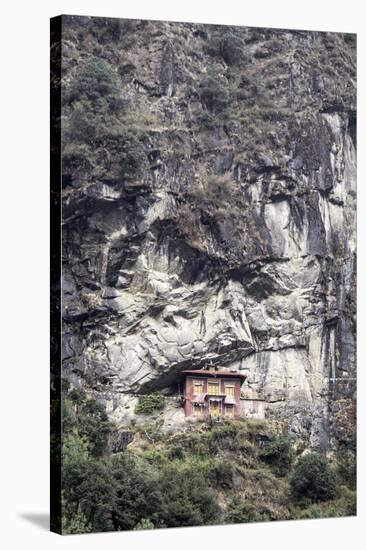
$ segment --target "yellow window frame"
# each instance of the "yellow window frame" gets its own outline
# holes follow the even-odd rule
[[[211,395],[220,395],[220,383],[218,382],[213,382],[209,381],[208,384],[208,393]]]

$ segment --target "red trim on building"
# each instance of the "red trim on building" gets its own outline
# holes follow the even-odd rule
[[[211,370],[183,370],[181,374],[189,374],[194,375],[200,377],[215,377],[213,378],[222,377],[237,378],[241,379],[241,385],[247,377],[247,375],[238,372],[232,371],[216,370],[209,371]]]

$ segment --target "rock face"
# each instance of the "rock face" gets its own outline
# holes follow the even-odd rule
[[[311,446],[327,448],[329,436],[329,402],[355,395],[356,144],[355,121],[355,39],[353,35],[133,21],[120,23],[123,31],[111,33],[112,20],[65,17],[63,31],[64,124],[66,139],[63,161],[63,374],[88,387],[107,404],[110,415],[122,424],[126,419],[126,403],[134,403],[138,394],[158,390],[174,395],[180,370],[201,367],[208,363],[246,372],[250,388],[267,399],[270,416],[288,420],[290,431],[307,435]],[[114,150],[90,138],[76,137],[72,125],[77,107],[66,99],[87,63],[97,56],[115,73],[123,120],[134,128],[143,153],[135,174],[128,174],[123,158],[115,169]]]

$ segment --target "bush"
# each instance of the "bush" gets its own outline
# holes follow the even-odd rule
[[[118,76],[108,64],[103,59],[94,58],[87,63],[66,97],[68,108],[64,110],[69,116],[65,117],[62,134],[63,146],[62,158],[63,164],[63,181],[65,186],[91,179],[106,179],[111,182],[123,179],[127,180],[139,177],[148,164],[144,148],[139,139],[141,131],[138,127],[138,121],[143,119],[143,115],[128,111],[129,101],[122,98],[118,84]]]
[[[86,398],[86,394],[84,390],[80,387],[76,387],[69,391],[68,397],[72,402],[76,404],[80,404],[84,402]]]
[[[111,528],[111,520],[115,497],[116,485],[109,468],[104,462],[96,460],[89,456],[88,445],[85,439],[75,434],[68,434],[63,443],[62,477],[62,487],[65,504],[63,513],[63,517],[65,529],[74,532],[79,528],[86,532],[91,525],[93,531],[103,531]],[[77,519],[77,522],[72,522],[72,518]]]
[[[220,43],[220,53],[228,65],[233,65],[240,64],[243,59],[243,43],[241,39],[238,34],[229,30],[223,34]]]
[[[312,453],[301,457],[295,466],[293,474],[290,481],[292,497],[295,501],[307,501],[314,502],[331,500],[335,498],[336,494],[336,476],[329,466],[326,458],[317,453]]]
[[[135,132],[130,129],[124,129],[120,128],[115,131],[106,131],[98,140],[102,148],[97,160],[102,162],[104,167],[108,172],[108,177],[115,176],[125,179],[132,179],[142,174],[143,168],[146,166],[147,160],[144,149]]]
[[[222,175],[209,175],[207,182],[207,195],[208,199],[217,204],[222,205],[223,202],[229,202],[232,198],[235,191],[235,186],[231,177],[230,174],[226,174]]]
[[[264,445],[260,452],[259,456],[262,461],[272,466],[276,474],[280,476],[285,476],[292,464],[293,460],[293,453],[291,441],[287,436],[276,436]]]
[[[134,410],[138,414],[152,414],[153,412],[162,410],[165,406],[165,399],[161,394],[157,393],[152,393],[152,394],[140,396],[138,404]]]
[[[82,407],[79,417],[78,430],[80,435],[86,437],[89,442],[91,454],[96,457],[101,456],[106,453],[108,447],[109,437],[111,433],[112,427],[104,406],[95,399],[88,399]]]
[[[219,517],[220,511],[215,495],[207,486],[207,482],[203,475],[193,469],[185,470],[181,471],[170,467],[161,472],[158,482],[162,497],[162,503],[160,508],[157,512],[160,524],[169,527],[208,525],[216,523]]]
[[[129,530],[133,529],[143,521],[150,521],[156,524],[157,520],[156,513],[161,506],[161,496],[156,477],[144,468],[139,467],[133,458],[127,455],[113,458],[112,465],[112,473],[117,485],[116,501],[113,513],[113,522],[115,530]]]
[[[270,517],[268,514],[258,511],[256,507],[251,503],[237,496],[235,496],[229,504],[225,516],[225,523],[243,523],[263,521],[269,521]]]
[[[224,110],[229,104],[230,98],[229,89],[220,75],[211,73],[202,80],[200,87],[200,95],[201,99],[209,110],[218,113]]]
[[[153,529],[154,527],[154,526],[153,522],[149,519],[144,518],[140,520],[134,528],[134,530],[138,530]]]
[[[103,110],[109,110],[114,111],[122,104],[118,93],[117,76],[110,65],[102,59],[98,58],[92,58],[84,67],[79,77],[71,88],[68,98],[70,103],[82,101],[84,105],[88,104],[88,110],[96,112]]]
[[[343,486],[339,490],[339,497],[335,500],[327,502],[315,503],[304,509],[296,510],[294,519],[312,518],[341,517],[352,516],[356,515],[357,511],[356,507],[357,501],[355,491],[350,491],[347,487]]]
[[[62,429],[63,433],[67,433],[72,431],[77,425],[77,418],[69,400],[64,400],[62,404],[62,410],[61,408],[62,418]]]
[[[356,457],[355,453],[351,450],[347,449],[341,449],[338,456],[338,465],[337,472],[341,479],[347,484],[349,488],[354,489],[356,488],[357,480],[357,466]]]
[[[81,388],[76,387],[69,391],[66,399],[63,399],[62,408],[63,433],[71,437],[79,437],[86,442],[89,451],[92,456],[97,457],[104,455],[108,451],[109,437],[112,431],[112,425],[108,418],[104,405],[93,398],[87,398],[85,391]]]
[[[170,447],[168,454],[169,459],[174,460],[180,460],[184,458],[186,454],[185,451],[184,447],[181,445],[177,444]]]
[[[75,514],[71,517],[65,516],[62,519],[62,534],[70,534],[91,533],[92,529],[84,513],[80,511],[80,507]]]
[[[244,53],[244,45],[240,33],[241,31],[234,27],[220,26],[216,26],[213,31],[210,39],[207,44],[205,49],[209,55],[216,57],[220,57],[230,66],[241,64],[245,58]]]
[[[214,487],[219,487],[225,489],[229,489],[233,487],[233,480],[234,470],[232,464],[229,462],[216,462],[211,468],[210,472],[210,476],[212,483]]]
[[[91,32],[100,44],[109,44],[112,42],[118,43],[120,48],[124,50],[130,48],[134,42],[134,31],[138,23],[137,21],[127,19],[109,18],[92,18],[90,23],[91,27]]]
[[[77,490],[77,497],[76,502],[80,503],[81,509],[87,520],[92,526],[94,531],[106,531],[112,529],[112,515],[115,505],[117,487],[116,482],[112,475],[109,465],[103,461],[90,459],[86,464],[82,471],[81,482]]]

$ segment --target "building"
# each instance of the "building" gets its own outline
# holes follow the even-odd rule
[[[185,370],[182,372],[184,389],[184,411],[186,416],[192,416],[206,418],[210,416],[214,418],[221,417],[235,418],[242,416],[241,393],[241,386],[246,379],[246,375],[236,372],[213,370]]]
[[[254,418],[261,419],[265,418],[266,402],[265,400],[257,398],[241,398],[241,416],[248,418]]]

